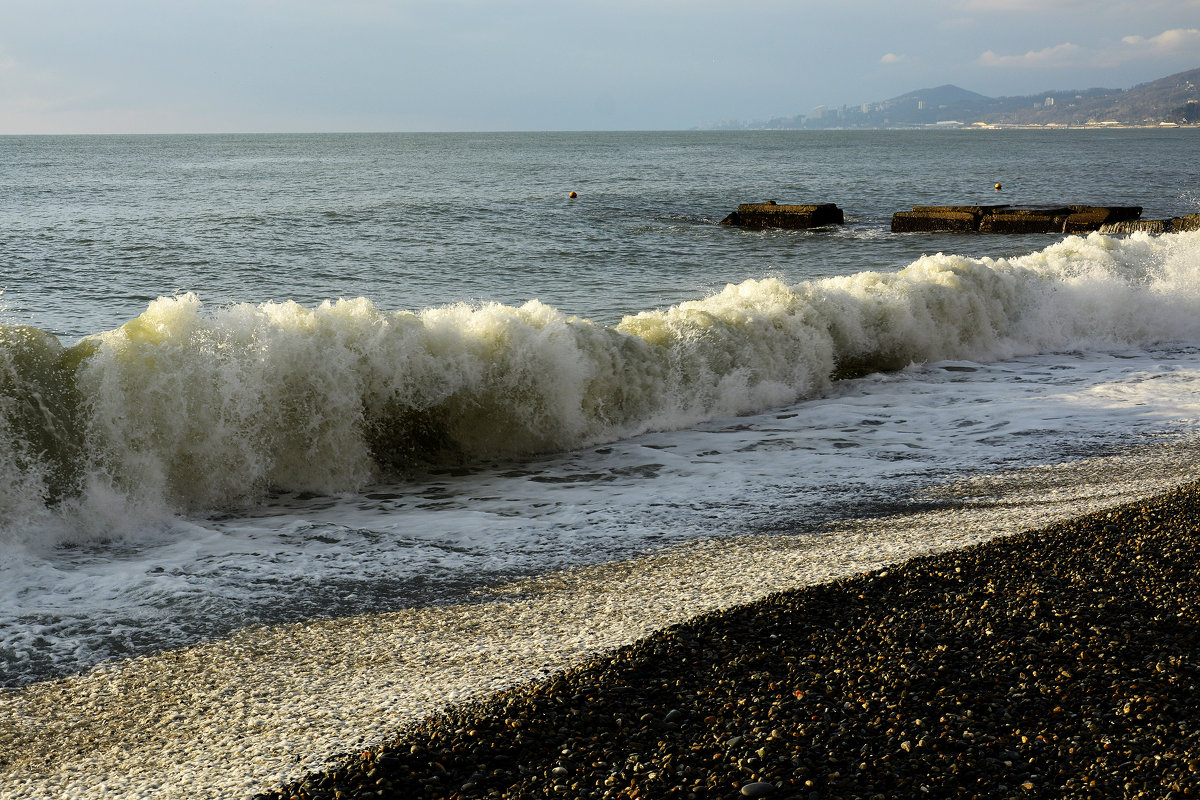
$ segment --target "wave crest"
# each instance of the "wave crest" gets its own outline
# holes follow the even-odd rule
[[[629,316],[612,329],[566,315],[535,300],[518,307],[462,304],[413,312],[381,311],[365,298],[327,302],[310,309],[294,303],[242,304],[208,311],[193,294],[155,300],[138,318],[67,350],[45,333],[16,325],[0,328],[0,467],[8,487],[0,491],[0,521],[8,522],[102,484],[130,497],[190,510],[251,504],[269,489],[350,491],[384,471],[565,449],[777,406],[821,392],[835,379],[940,359],[992,360],[1023,353],[1138,345],[1197,337],[1200,306],[1200,233],[1150,237],[1071,237],[1038,252],[1010,260],[941,254],[926,256],[896,273],[869,272],[789,286],[776,279],[746,280],[704,299]]]

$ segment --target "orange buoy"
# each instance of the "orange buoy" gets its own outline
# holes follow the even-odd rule
[[[994,187],[995,191],[1000,191],[1002,187],[1000,183],[996,183]]]
[[[568,197],[572,199],[576,199],[577,195],[576,191],[573,190],[569,192]]]

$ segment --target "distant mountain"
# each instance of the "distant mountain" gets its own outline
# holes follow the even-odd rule
[[[992,101],[990,97],[949,84],[934,88],[918,90],[885,102],[889,104],[899,104],[911,101],[923,102],[928,105],[945,106],[960,104],[985,104]]]
[[[1128,90],[1096,88],[1065,91],[1049,91],[1029,96],[993,98],[949,84],[915,91],[884,101],[837,108],[820,107],[804,115],[777,118],[759,123],[723,123],[705,127],[712,129],[808,129],[948,127],[967,125],[1021,126],[1147,125],[1200,122],[1200,68],[1136,86]]]
[[[1047,92],[1044,97],[1054,101],[1048,105],[1045,98],[1041,104],[1002,110],[980,121],[998,123],[1023,124],[1064,124],[1079,125],[1109,122],[1134,125],[1186,122],[1185,116],[1188,103],[1200,104],[1200,68],[1166,77],[1122,91],[1092,90],[1085,92]]]

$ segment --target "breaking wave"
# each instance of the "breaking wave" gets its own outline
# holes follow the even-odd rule
[[[571,449],[655,429],[678,429],[709,418],[757,411],[819,394],[838,378],[944,359],[995,360],[1021,354],[1149,345],[1200,338],[1200,232],[1149,237],[1069,237],[1039,252],[1008,260],[932,254],[895,273],[868,272],[789,286],[777,279],[747,280],[701,300],[627,317],[614,328],[567,316],[535,300],[518,307],[462,304],[413,312],[380,310],[364,297],[307,308],[291,302],[206,309],[192,294],[157,299],[136,319],[67,348],[47,333],[25,326],[0,326],[0,526],[10,532],[39,517],[70,514],[95,520],[105,503],[176,510],[209,510],[251,505],[270,490],[349,491],[379,477],[425,466]]]

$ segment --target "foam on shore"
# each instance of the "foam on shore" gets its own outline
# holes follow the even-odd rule
[[[0,693],[0,798],[186,798],[249,795],[323,766],[335,754],[379,742],[399,728],[444,707],[544,674],[695,616],[753,600],[777,591],[827,581],[932,551],[955,548],[1150,495],[1192,477],[1197,444],[1175,443],[1109,459],[1096,459],[942,487],[935,499],[948,507],[919,514],[855,522],[825,536],[779,534],[685,545],[643,560],[573,570],[505,587],[468,604],[243,631],[225,640],[98,668],[82,675]]]
[[[1193,796],[1200,787],[1200,676],[1195,667],[1197,623],[1195,563],[1200,556],[1200,484],[1036,530],[816,586],[777,593],[762,600],[690,620],[546,678],[435,715],[380,746],[345,755],[332,768],[258,796],[254,800],[390,797],[465,800],[567,796],[589,800],[679,796],[707,800],[950,796],[974,800]]]

